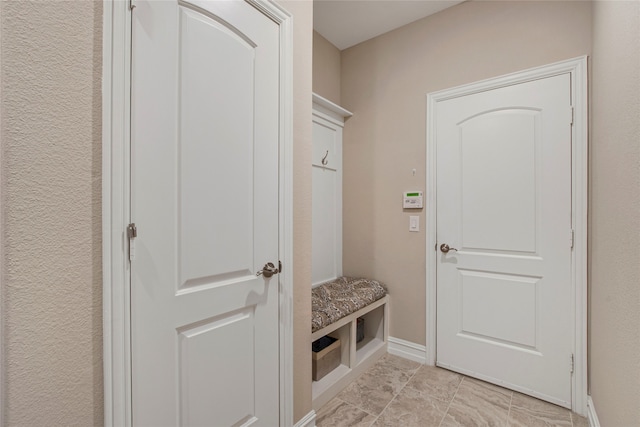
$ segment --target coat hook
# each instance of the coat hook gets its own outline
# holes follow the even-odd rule
[[[327,157],[328,157],[329,152],[327,149],[326,153],[321,162],[322,164],[322,165],[326,166],[328,163]]]

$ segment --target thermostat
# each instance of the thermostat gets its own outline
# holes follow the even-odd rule
[[[411,191],[409,192],[403,192],[403,208],[408,209],[419,209],[423,208],[423,191]]]

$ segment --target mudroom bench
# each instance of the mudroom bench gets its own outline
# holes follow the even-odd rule
[[[322,373],[322,377],[312,382],[313,409],[317,410],[334,397],[356,378],[387,352],[388,326],[388,297],[386,287],[379,282],[368,279],[341,277],[330,282],[324,283],[312,289],[312,342],[327,336],[332,338],[327,342],[334,342],[335,349],[328,356],[335,362],[328,373]],[[314,360],[314,377],[316,373],[315,368],[322,369],[325,361]],[[323,353],[319,352],[314,354],[314,359]]]

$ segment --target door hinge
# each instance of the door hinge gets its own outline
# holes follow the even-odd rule
[[[574,364],[575,366],[574,354],[571,354],[570,357],[570,373],[574,374]]]
[[[570,115],[569,124],[572,125],[573,125],[574,121],[574,107],[572,106],[570,106]]]
[[[570,230],[570,248],[572,249],[574,248],[575,240],[575,232],[572,228],[572,230]]]
[[[133,10],[136,6],[137,5],[133,4],[134,0],[129,0],[129,7],[130,11],[134,11]]]
[[[127,226],[127,234],[129,245],[129,260],[131,261],[135,260],[135,239],[137,236],[137,228],[135,223],[132,223]]]

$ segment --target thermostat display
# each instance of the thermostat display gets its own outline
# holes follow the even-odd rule
[[[403,193],[403,208],[408,209],[418,209],[423,208],[423,191],[412,191]]]

